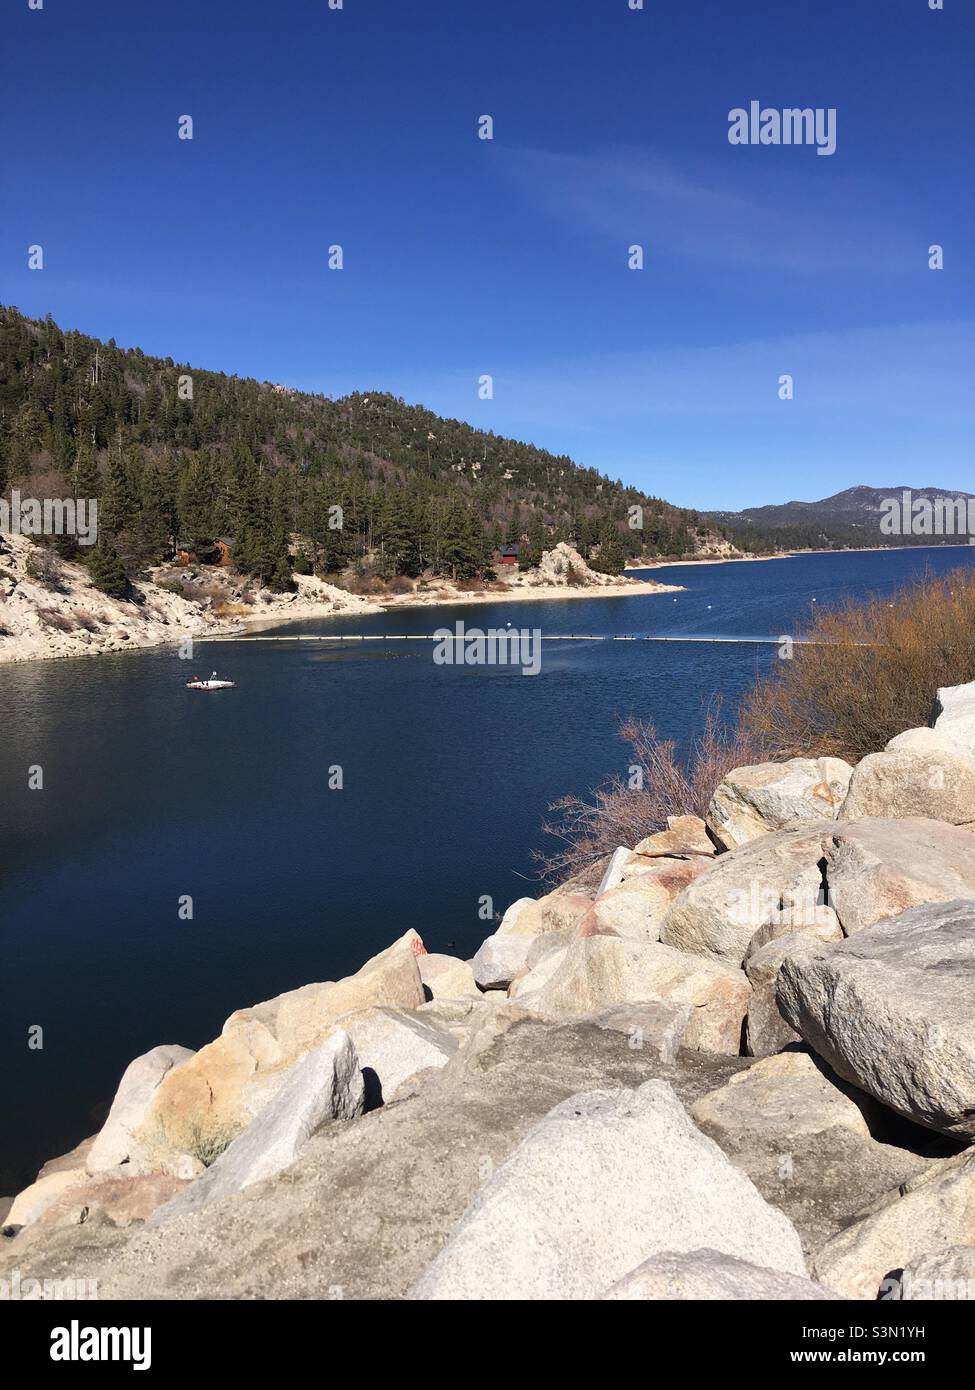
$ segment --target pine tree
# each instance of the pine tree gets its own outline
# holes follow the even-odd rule
[[[541,561],[547,538],[542,519],[538,512],[533,512],[529,522],[527,544],[523,544],[519,554],[519,569],[523,571],[538,565]]]
[[[100,498],[101,482],[93,447],[87,439],[81,442],[76,451],[71,481],[75,492],[76,497],[90,500]]]
[[[93,548],[88,560],[88,568],[92,581],[99,590],[112,597],[123,598],[127,596],[129,589],[129,582],[115,546],[102,534]]]
[[[138,515],[138,504],[130,475],[130,468],[119,441],[117,447],[113,449],[109,467],[109,475],[104,497],[99,507],[99,525],[107,534],[115,536],[133,527]]]
[[[172,543],[170,516],[168,512],[165,479],[156,464],[151,461],[143,471],[139,498],[138,545],[142,559],[157,562],[166,557]]]
[[[611,575],[619,575],[623,573],[626,561],[625,553],[617,529],[611,522],[606,522],[601,532],[598,557],[590,561],[591,567],[600,572]]]

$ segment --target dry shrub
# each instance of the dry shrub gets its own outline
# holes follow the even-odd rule
[[[853,762],[883,747],[895,734],[927,723],[937,687],[975,680],[975,570],[954,570],[944,577],[923,577],[889,597],[873,597],[863,602],[851,599],[838,608],[818,614],[804,635],[808,644],[795,643],[791,660],[780,660],[770,674],[759,681],[744,705],[742,726],[779,756],[837,755]]]
[[[183,583],[178,579],[166,577],[167,578],[156,578],[155,583],[158,588],[178,596],[183,596]]]
[[[695,815],[703,818],[716,786],[731,769],[764,761],[768,753],[760,738],[722,721],[720,698],[714,696],[706,708],[703,727],[683,755],[672,740],[659,740],[651,724],[630,718],[619,730],[631,749],[630,766],[640,768],[642,786],[630,787],[630,779],[617,776],[593,792],[591,802],[570,794],[549,808],[557,817],[543,828],[563,846],[551,854],[537,853],[544,879],[553,884],[574,877],[591,886],[597,885],[605,858],[621,845],[632,847],[649,834],[666,828],[668,816]]]
[[[37,616],[45,626],[66,633],[74,632],[78,624],[71,618],[57,610],[44,608],[37,608]]]
[[[414,584],[412,580],[404,575],[398,575],[391,578],[387,584],[387,589],[388,593],[396,595],[411,594],[414,590]]]
[[[385,591],[385,586],[377,576],[361,574],[352,575],[335,577],[329,582],[351,594],[363,597],[374,596],[381,596]]]
[[[44,585],[55,592],[64,592],[65,587],[64,583],[63,566],[59,555],[52,549],[36,545],[28,554],[25,567],[27,577]]]
[[[187,576],[162,577],[155,580],[157,587],[194,603],[203,604],[208,600],[218,603],[227,599],[227,589],[218,582],[210,582]]]

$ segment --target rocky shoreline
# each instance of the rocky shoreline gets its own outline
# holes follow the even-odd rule
[[[665,1299],[857,1300],[975,1298],[975,684],[939,690],[929,727],[906,731],[854,767],[836,758],[803,758],[734,770],[716,790],[705,821],[686,815],[609,857],[595,893],[574,882],[513,904],[470,961],[429,952],[409,930],[350,978],[303,986],[230,1015],[218,1037],[197,1052],[164,1044],[129,1064],[101,1132],[46,1166],[4,1215],[0,1278],[35,1279],[38,1298],[70,1276],[104,1298]]]
[[[546,600],[651,595],[684,591],[684,586],[603,575],[590,570],[578,554],[564,542],[545,553],[538,568],[472,590],[443,580],[427,581],[406,593],[364,598],[314,576],[294,575],[295,592],[285,593],[249,589],[238,577],[219,568],[158,566],[135,586],[132,600],[113,599],[96,590],[82,564],[62,564],[56,583],[46,583],[30,575],[31,541],[9,536],[0,551],[0,664],[93,655],[185,643],[191,638],[241,635],[251,628],[272,627],[295,621],[349,614],[375,614],[389,609]]]

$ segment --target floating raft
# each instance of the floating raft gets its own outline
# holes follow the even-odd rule
[[[437,641],[454,640],[465,642],[475,640],[479,633],[472,631],[463,635],[447,634],[344,634],[248,635],[238,634],[194,636],[193,643],[214,642],[306,642],[329,643]],[[540,634],[541,641],[561,641],[666,642],[745,644],[779,646],[786,638],[782,637],[670,636],[608,634]],[[808,644],[807,639],[789,638],[794,644]],[[504,634],[508,629],[490,629]],[[511,632],[521,631],[512,625]]]

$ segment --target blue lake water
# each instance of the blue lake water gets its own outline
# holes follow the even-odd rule
[[[775,655],[772,647],[700,643],[555,642],[544,646],[540,675],[526,678],[516,668],[436,666],[430,644],[380,643],[344,648],[248,641],[200,647],[192,670],[170,649],[0,668],[0,940],[3,968],[0,1194],[31,1180],[39,1164],[95,1131],[127,1061],[160,1042],[202,1046],[233,1010],[309,981],[340,978],[412,926],[431,949],[469,956],[492,927],[477,915],[482,894],[499,910],[534,887],[532,849],[541,846],[547,805],[566,792],[584,793],[629,762],[617,724],[635,713],[681,744],[694,734],[708,697],[719,690],[730,708]],[[914,574],[972,564],[975,551],[955,548],[803,556],[780,561],[666,568],[655,577],[688,586],[678,595],[470,605],[301,623],[282,632],[430,632],[459,618],[481,628],[511,624],[551,633],[771,637],[791,632],[815,604],[897,588]],[[233,692],[187,692],[184,680],[215,667],[238,684]],[[27,768],[42,765],[44,790],[28,790]],[[329,790],[329,767],[342,766],[344,788]],[[28,1029],[43,1027],[43,1050],[28,1048]],[[179,899],[192,895],[193,920],[179,920]]]

